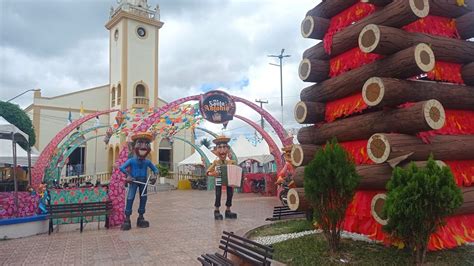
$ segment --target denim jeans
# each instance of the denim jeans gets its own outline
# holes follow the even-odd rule
[[[128,185],[129,187],[126,203],[125,215],[127,215],[128,216],[132,214],[132,209],[133,203],[137,189],[138,187],[140,198],[140,199],[138,211],[139,214],[144,214],[145,212],[145,208],[147,200],[147,196],[141,196],[145,187],[145,184],[140,184],[132,182]],[[147,179],[146,177],[142,178],[134,178],[138,181],[145,183]],[[148,194],[146,192],[146,190],[144,194]]]

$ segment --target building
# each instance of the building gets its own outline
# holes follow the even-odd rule
[[[36,147],[40,152],[60,130],[65,127],[69,116],[75,121],[81,114],[86,115],[102,110],[114,109],[127,110],[134,108],[146,108],[163,106],[166,102],[159,98],[158,76],[159,48],[159,32],[164,23],[159,20],[159,9],[157,5],[154,9],[148,5],[146,0],[119,0],[117,7],[110,9],[110,18],[105,26],[109,33],[109,84],[52,97],[44,97],[40,91],[35,91],[33,103],[25,109],[32,119],[37,138]],[[113,163],[118,155],[120,145],[126,140],[122,138],[112,138],[107,146],[99,136],[104,134],[105,128],[101,128],[98,132],[92,131],[79,140],[86,141],[70,155],[68,164],[62,171],[63,175],[105,173],[110,173],[113,167]],[[191,147],[183,142],[170,143],[167,139],[157,139],[153,142],[151,158],[154,163],[160,163],[171,166],[187,157],[193,152]],[[100,125],[113,125],[116,113],[106,116],[100,116]],[[183,130],[177,134],[183,138],[194,141],[191,130]],[[93,127],[98,121],[90,121],[83,125],[83,129]]]

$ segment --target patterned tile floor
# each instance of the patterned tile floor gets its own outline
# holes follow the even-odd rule
[[[214,221],[213,216],[214,191],[181,191],[175,190],[149,195],[145,217],[150,221],[150,228],[140,229],[135,227],[138,197],[135,201],[132,219],[132,230],[124,232],[117,228],[106,230],[102,225],[98,231],[96,222],[87,225],[81,235],[78,224],[59,226],[59,232],[55,232],[49,236],[47,234],[11,240],[0,241],[0,264],[5,265],[120,265],[199,265],[197,258],[202,253],[216,252],[221,234],[223,230],[233,231],[241,236],[251,229],[268,223],[264,219],[272,216],[273,206],[280,205],[276,197],[265,197],[254,194],[234,194],[233,209],[239,215],[237,220]],[[225,205],[225,191],[221,202]]]

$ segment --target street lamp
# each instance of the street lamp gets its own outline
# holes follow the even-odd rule
[[[280,68],[280,78],[281,96],[281,108],[282,116],[281,121],[283,126],[283,91],[282,74],[282,70],[283,58],[292,56],[290,55],[284,55],[285,48],[284,50],[284,47],[281,51],[280,55],[268,55],[268,57],[272,57],[279,58],[280,64],[277,64],[269,63],[270,65],[279,66]]]
[[[39,89],[31,89],[27,90],[16,96],[8,100],[7,102],[9,102],[17,98],[30,91],[39,91]]]

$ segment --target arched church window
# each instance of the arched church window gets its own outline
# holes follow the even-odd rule
[[[136,86],[135,95],[137,97],[145,97],[146,95],[146,91],[145,87],[141,84],[139,84]]]
[[[117,88],[117,105],[120,105],[121,103],[121,85],[119,84]]]
[[[113,86],[111,93],[111,105],[112,107],[115,106],[116,92],[115,86],[114,88]]]

